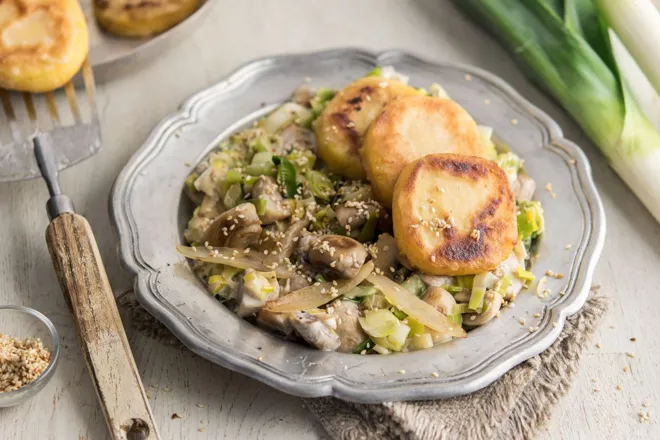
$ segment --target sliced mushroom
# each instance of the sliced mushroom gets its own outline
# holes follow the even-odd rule
[[[423,301],[435,307],[438,311],[446,316],[452,314],[453,310],[452,311],[453,307],[456,303],[456,301],[452,295],[448,292],[440,287],[435,287],[433,286],[428,288],[423,298]]]
[[[367,258],[368,254],[365,248],[357,241],[349,237],[336,235],[326,235],[317,238],[313,241],[307,254],[307,258],[310,263],[315,266],[320,266],[342,278],[349,279],[355,277]]]
[[[426,284],[430,286],[441,287],[445,285],[456,285],[456,278],[449,276],[437,276],[424,274],[420,273],[419,275]]]
[[[282,152],[287,153],[295,148],[316,151],[317,147],[316,143],[316,139],[313,132],[296,124],[291,124],[280,131],[278,135]]]
[[[390,267],[396,266],[397,261],[397,257],[399,253],[396,241],[393,236],[387,233],[383,233],[378,238],[375,244],[376,252],[373,258],[374,266],[377,273],[381,273],[390,278],[394,275],[390,270]]]
[[[309,107],[310,101],[315,95],[314,91],[306,84],[302,84],[302,85],[295,89],[292,96],[292,101],[298,104]]]
[[[239,316],[244,317],[256,314],[263,306],[267,302],[277,299],[279,295],[279,285],[275,278],[271,279],[266,278],[262,273],[256,272],[251,269],[247,269],[242,277],[240,278],[237,290],[237,305],[236,312]],[[249,280],[252,276],[261,277],[255,282]]]
[[[297,271],[292,272],[291,276],[284,280],[280,281],[284,283],[281,285],[282,293],[285,294],[301,289],[308,286],[312,284],[311,278],[304,275],[300,273],[296,270]]]
[[[337,318],[337,325],[336,332],[340,339],[341,343],[338,349],[339,352],[352,353],[357,346],[367,338],[360,325],[358,320],[359,314],[359,307],[355,302],[346,300],[338,300],[327,307],[327,311],[334,314]]]
[[[208,242],[209,246],[238,248],[241,249],[246,248],[257,242],[262,230],[254,205],[247,203],[243,203],[223,213],[213,221],[204,234],[200,241],[203,243]]]
[[[208,229],[209,227],[225,208],[222,202],[215,198],[210,196],[204,196],[201,203],[190,220],[186,230],[184,233],[184,237],[188,243],[200,243],[204,234]]]
[[[304,311],[299,311],[291,315],[290,321],[297,334],[299,334],[306,342],[320,350],[327,351],[335,351],[341,344],[340,339],[336,332],[329,327],[321,320],[316,316]]]
[[[270,250],[270,254],[266,260],[266,265],[271,265],[275,263],[279,264],[291,256],[300,238],[306,231],[306,229],[310,222],[308,218],[305,218],[294,222],[283,232],[276,234],[275,240],[270,242],[268,246],[261,250]]]
[[[455,299],[457,303],[468,303],[470,299],[471,295],[471,291],[467,288],[463,288],[462,290],[454,295],[454,299]]]
[[[262,308],[257,315],[257,324],[266,329],[279,332],[287,336],[291,335],[295,331],[290,321],[291,313],[276,313]]]
[[[293,211],[291,200],[284,199],[280,191],[279,186],[274,178],[269,176],[261,176],[254,184],[251,193],[253,199],[266,200],[266,205],[264,214],[259,217],[263,225],[271,224],[277,221],[286,219],[291,217]]]
[[[336,217],[338,222],[342,228],[346,228],[346,226],[350,226],[351,229],[358,229],[365,225],[369,217],[373,213],[380,213],[380,207],[372,203],[348,201],[344,205],[337,208],[335,210]]]
[[[528,175],[524,173],[519,173],[516,180],[512,184],[512,189],[514,193],[515,199],[518,201],[528,201],[532,200],[534,193],[536,189],[536,184],[534,180]]]
[[[463,325],[466,327],[475,327],[483,325],[493,319],[498,313],[502,307],[503,299],[497,292],[488,290],[486,293],[484,300],[484,304],[485,310],[481,313],[467,313],[463,314]]]

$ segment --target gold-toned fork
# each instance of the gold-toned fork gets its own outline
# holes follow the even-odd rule
[[[58,179],[59,170],[95,153],[101,146],[99,123],[95,102],[95,89],[92,71],[87,60],[81,69],[88,101],[88,112],[83,112],[78,102],[75,88],[71,82],[62,87],[70,108],[65,121],[63,109],[58,108],[55,96],[59,91],[46,93],[42,96],[27,93],[17,94],[0,89],[0,100],[9,131],[4,143],[0,142],[0,153],[5,153],[5,167],[10,160],[19,167],[23,177],[33,177],[29,158],[48,185],[50,197],[46,205],[50,222],[46,231],[46,239],[59,283],[74,316],[84,356],[113,439],[133,439],[160,438],[116,305],[101,257],[91,227],[84,217],[76,213],[71,199],[62,193]],[[6,157],[8,150],[11,157]]]

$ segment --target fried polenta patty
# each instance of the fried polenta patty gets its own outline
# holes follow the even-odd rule
[[[435,154],[426,156],[408,164],[399,175],[394,192],[393,209],[394,235],[400,250],[415,267],[428,274],[437,275],[459,275],[474,274],[492,270],[510,255],[518,239],[515,200],[506,174],[496,163],[480,157],[451,154]]]
[[[62,86],[71,80],[81,66],[88,54],[89,38],[85,19],[78,0],[52,0],[48,1],[30,0],[1,0],[0,5],[0,88],[31,92],[47,92]]]
[[[119,36],[130,37],[145,37],[161,33],[173,27],[187,18],[195,12],[203,2],[203,0],[95,0],[94,5],[95,16],[100,26],[109,32]]]
[[[360,180],[366,178],[366,173],[362,165],[360,151],[362,147],[363,136],[369,125],[378,116],[384,105],[396,98],[406,96],[419,95],[420,91],[399,81],[373,76],[369,76],[357,80],[345,87],[330,101],[316,121],[315,129],[318,143],[318,154],[324,161],[331,171],[354,180]]]
[[[485,151],[476,122],[460,105],[449,99],[427,96],[409,96],[400,98],[387,104],[369,127],[365,136],[362,152],[363,163],[366,170],[368,180],[372,183],[376,199],[387,207],[391,207],[395,183],[402,169],[409,163],[429,154],[440,153],[451,153],[475,156],[485,156]]]

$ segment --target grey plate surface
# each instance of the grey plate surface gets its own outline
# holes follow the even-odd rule
[[[559,336],[567,316],[579,311],[587,299],[593,270],[604,243],[605,221],[603,209],[591,177],[590,166],[581,149],[563,137],[558,125],[499,78],[475,67],[430,63],[399,51],[376,54],[348,49],[268,58],[246,64],[225,79],[187,100],[176,113],[162,121],[118,176],[110,198],[111,217],[119,238],[118,253],[124,267],[136,276],[134,289],[141,304],[163,323],[192,351],[218,364],[250,376],[283,391],[300,396],[333,396],[358,402],[447,398],[470,393],[490,384],[514,366],[546,349]],[[566,275],[562,280],[549,279],[547,286],[552,292],[545,300],[537,297],[531,289],[518,295],[515,308],[503,309],[500,318],[469,333],[467,338],[422,351],[383,356],[364,356],[318,351],[280,339],[240,319],[210,296],[191,270],[186,260],[174,250],[192,210],[181,189],[192,164],[197,163],[217,142],[258,117],[283,100],[308,76],[314,86],[341,87],[378,65],[393,65],[397,70],[410,76],[412,85],[426,87],[437,81],[482,124],[494,127],[496,137],[524,158],[527,171],[538,183],[537,198],[543,202],[546,215],[546,232],[540,244],[540,257],[532,268],[538,279],[549,269]],[[542,188],[551,181],[556,199]],[[526,318],[526,327],[519,323],[520,317]],[[539,328],[531,334],[527,327],[531,326]]]

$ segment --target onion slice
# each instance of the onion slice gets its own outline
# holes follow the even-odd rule
[[[177,245],[177,251],[185,257],[204,262],[220,264],[242,269],[253,269],[257,271],[264,272],[275,271],[277,278],[289,278],[291,275],[291,270],[285,266],[281,265],[267,264],[264,258],[264,255],[256,251],[250,250],[246,253],[244,250],[222,247],[216,247],[210,248],[198,247],[194,248],[181,245]]]
[[[461,326],[459,326],[429,304],[423,301],[406,289],[387,278],[383,276],[372,273],[366,279],[382,292],[388,301],[407,314],[434,331],[447,335],[460,338],[468,336]]]
[[[374,266],[373,261],[366,262],[354,278],[347,280],[336,281],[336,285],[331,282],[326,282],[310,286],[297,290],[275,300],[265,304],[264,309],[273,312],[282,313],[313,309],[321,306],[349,292],[363,281],[372,273]]]

